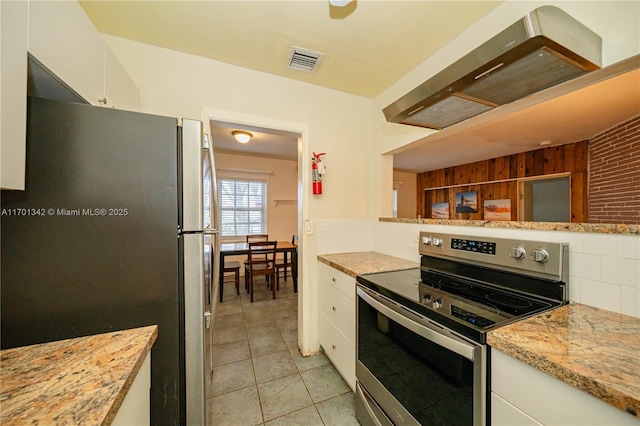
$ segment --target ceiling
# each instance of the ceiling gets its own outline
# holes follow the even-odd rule
[[[357,0],[342,8],[331,6],[327,0],[277,1],[153,1],[79,0],[81,5],[97,29],[102,33],[200,56],[368,98],[374,98],[502,2],[502,0],[478,1],[385,1]],[[267,129],[249,128],[231,123],[211,122],[211,135],[216,151],[296,160],[297,156],[297,135],[284,134]],[[292,45],[324,54],[315,73],[292,70],[286,66]],[[234,129],[250,130],[255,136],[247,145],[239,145],[229,134]]]
[[[387,1],[357,0],[342,8],[330,6],[329,0],[267,1],[220,0],[200,1],[153,1],[79,0],[81,5],[99,32],[196,55],[373,99],[503,1]],[[325,54],[315,74],[288,69],[286,65],[292,45]]]
[[[239,155],[250,155],[269,158],[297,161],[298,157],[298,151],[297,147],[298,135],[290,132],[266,129],[250,126],[211,120],[210,125],[212,142],[215,152],[217,152]],[[234,130],[242,130],[250,132],[253,136],[249,142],[245,144],[238,143],[233,137],[231,133]]]
[[[81,5],[97,29],[102,33],[204,57],[373,99],[501,3],[501,1],[395,1],[356,0],[342,8],[330,6],[328,0],[270,1],[266,0],[154,1],[80,0]],[[640,113],[640,93],[637,75],[624,82],[625,89],[618,92],[634,94],[635,98],[609,96],[612,86],[594,95],[586,93],[559,103],[550,102],[552,98],[583,86],[565,86],[564,92],[554,92],[553,88],[512,103],[430,135],[394,154],[394,168],[417,172],[431,170],[534,149],[545,146],[582,140]],[[284,134],[267,129],[249,128],[231,123],[211,122],[213,145],[216,150],[251,155],[293,159],[297,158],[297,135]],[[316,73],[292,70],[286,66],[290,49],[294,46],[324,53]],[[241,145],[233,140],[229,132],[234,129],[250,130],[255,136],[249,144]],[[607,102],[592,103],[595,95]]]

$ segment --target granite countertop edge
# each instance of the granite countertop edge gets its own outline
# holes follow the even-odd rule
[[[640,363],[640,319],[581,304],[572,303],[564,306],[491,331],[487,334],[487,342],[491,347],[593,396],[640,419],[640,371],[637,367]]]
[[[150,331],[149,338],[140,352],[130,372],[110,407],[103,424],[108,425],[112,423],[138,374],[148,354],[150,354],[152,347],[158,335],[157,325],[147,327]]]
[[[372,273],[385,272],[416,268],[420,266],[420,263],[408,260],[372,251],[365,252],[351,252],[324,254],[316,256],[319,261],[332,267],[354,278],[360,275]]]
[[[378,222],[404,223],[419,224],[465,226],[504,229],[518,229],[573,232],[588,233],[600,233],[630,235],[640,235],[640,225],[636,224],[610,224],[588,223],[535,222],[501,221],[473,220],[446,219],[408,218],[389,218],[381,217]]]
[[[81,422],[88,425],[108,425],[112,423],[154,343],[158,335],[157,325],[137,328],[1,350],[0,355],[0,423],[7,425],[63,423]]]

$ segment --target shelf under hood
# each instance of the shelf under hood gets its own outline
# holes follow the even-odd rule
[[[544,89],[600,68],[602,40],[598,35],[558,8],[551,6],[543,6],[535,10],[396,101],[383,110],[387,121],[436,129],[441,129]]]

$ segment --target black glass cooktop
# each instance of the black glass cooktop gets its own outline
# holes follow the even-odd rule
[[[548,301],[529,296],[477,280],[460,278],[449,274],[418,268],[406,270],[363,275],[358,278],[358,282],[387,297],[452,329],[484,343],[484,333],[489,330],[527,316],[544,311],[558,305]]]

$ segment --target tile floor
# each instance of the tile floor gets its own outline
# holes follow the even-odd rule
[[[241,277],[241,294],[236,296],[234,283],[225,282],[224,302],[217,305],[213,333],[213,352],[214,368],[208,401],[208,425],[229,425],[234,426],[271,425],[333,425],[346,426],[359,424],[354,415],[354,394],[324,354],[304,358],[300,355],[297,348],[297,295],[293,291],[291,278],[283,282],[275,300],[264,284],[258,285],[254,291],[254,303],[250,303]]]

